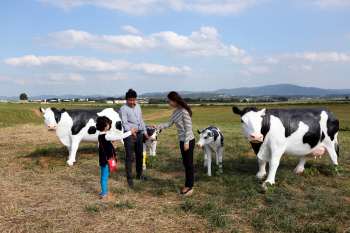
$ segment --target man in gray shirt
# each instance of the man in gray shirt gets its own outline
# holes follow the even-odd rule
[[[126,102],[120,109],[119,114],[123,124],[124,132],[128,132],[131,127],[138,129],[138,132],[124,139],[124,145],[126,153],[125,164],[126,173],[127,179],[129,186],[133,185],[132,169],[133,155],[135,151],[136,163],[136,178],[140,180],[147,180],[147,178],[142,175],[143,155],[143,137],[147,142],[148,136],[146,129],[145,124],[142,117],[141,107],[136,103],[137,93],[133,89],[129,89],[125,96]]]

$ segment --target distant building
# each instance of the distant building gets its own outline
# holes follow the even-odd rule
[[[112,100],[103,100],[102,102],[109,104],[113,104],[115,102]]]
[[[115,104],[122,103],[122,104],[126,103],[126,100],[114,100],[114,102]]]

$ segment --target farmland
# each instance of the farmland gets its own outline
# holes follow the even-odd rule
[[[193,106],[193,131],[198,142],[198,131],[210,125],[220,128],[225,138],[223,161],[224,173],[220,174],[217,166],[213,164],[212,178],[206,175],[202,150],[196,147],[194,156],[195,166],[195,184],[194,195],[190,197],[183,197],[178,194],[184,183],[184,170],[176,136],[177,132],[175,126],[164,130],[158,136],[157,154],[159,161],[156,165],[143,173],[149,178],[149,182],[137,181],[132,189],[127,185],[124,164],[124,149],[121,143],[117,142],[118,169],[110,175],[108,186],[110,191],[115,194],[116,199],[109,201],[99,201],[100,187],[100,168],[98,164],[98,150],[96,144],[81,143],[77,156],[77,162],[71,168],[65,163],[68,152],[54,133],[46,131],[43,120],[37,111],[39,107],[76,108],[94,108],[90,106],[23,104],[0,104],[0,188],[0,232],[182,232],[186,231],[195,232],[350,232],[350,104],[272,106],[276,108],[327,107],[340,119],[340,130],[338,138],[340,149],[339,164],[343,172],[338,176],[333,171],[327,154],[316,160],[310,158],[306,164],[306,169],[302,175],[294,174],[293,170],[298,163],[298,159],[283,157],[276,175],[276,185],[264,193],[261,189],[262,182],[254,178],[258,168],[257,159],[249,143],[242,136],[240,126],[240,118],[232,113],[231,106]],[[167,122],[172,114],[172,107],[143,107],[143,117],[146,124],[157,124]]]

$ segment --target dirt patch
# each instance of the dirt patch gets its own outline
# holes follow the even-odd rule
[[[31,109],[29,110],[33,110],[35,115],[38,117],[43,118],[42,114],[41,113],[38,109]]]

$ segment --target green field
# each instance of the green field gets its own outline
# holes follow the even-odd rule
[[[276,175],[276,185],[264,192],[261,188],[262,181],[255,179],[258,168],[257,159],[248,141],[243,138],[240,127],[240,118],[232,112],[232,106],[203,106],[193,107],[193,131],[198,142],[198,131],[210,125],[220,128],[225,138],[223,161],[224,173],[220,174],[216,165],[212,163],[212,177],[208,177],[203,166],[203,151],[199,148],[195,148],[195,184],[194,195],[190,197],[181,197],[178,193],[184,184],[184,170],[178,144],[176,127],[166,129],[158,136],[157,155],[160,161],[144,174],[151,179],[147,182],[136,181],[133,188],[127,187],[124,164],[124,149],[119,141],[117,150],[118,170],[112,173],[108,182],[110,191],[116,194],[116,199],[111,201],[99,201],[100,175],[97,144],[81,143],[77,156],[77,163],[71,167],[66,166],[67,149],[62,145],[54,133],[46,131],[43,119],[37,116],[32,109],[55,107],[55,105],[25,104],[0,104],[0,165],[2,177],[0,184],[0,232],[192,232],[350,232],[350,104],[271,106],[266,108],[299,108],[324,106],[331,110],[340,120],[340,130],[338,138],[340,149],[339,163],[342,172],[339,176],[333,172],[328,154],[317,160],[309,159],[303,174],[299,175],[292,173],[299,160],[283,157]],[[172,111],[172,107],[143,107],[143,113],[146,124],[158,124],[168,121]],[[57,108],[95,108],[90,106],[56,105]]]

